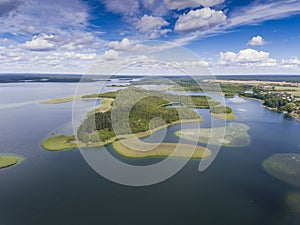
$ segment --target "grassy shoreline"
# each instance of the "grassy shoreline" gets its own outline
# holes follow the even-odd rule
[[[69,102],[78,101],[96,100],[99,100],[104,99],[106,98],[98,97],[93,97],[87,98],[83,98],[83,96],[76,96],[78,97],[71,96],[73,97],[58,98],[42,101],[40,101],[40,104],[60,104]]]
[[[101,106],[98,108],[88,113],[88,115],[91,115],[95,113],[108,111],[112,109],[112,102],[115,100],[112,98],[101,98]]]
[[[66,136],[62,135],[53,137],[46,139],[41,142],[41,146],[46,150],[51,151],[58,151],[69,150],[79,148],[86,148],[99,147],[107,145],[112,143],[118,140],[119,139],[125,139],[129,138],[133,135],[137,138],[141,138],[149,136],[153,133],[160,130],[168,127],[174,125],[182,123],[188,123],[201,122],[203,118],[198,118],[200,119],[186,120],[181,120],[175,121],[169,124],[164,125],[144,132],[141,132],[133,134],[125,135],[121,135],[117,137],[110,138],[110,139],[102,142],[86,143],[76,140],[75,136]]]
[[[220,113],[222,114],[211,113],[211,116],[217,119],[219,119],[229,121],[235,120],[237,119],[236,115],[232,112],[230,113]]]
[[[263,106],[264,101],[260,99],[252,98],[251,97],[239,96],[239,97],[250,100],[254,100],[260,102],[263,107],[271,111],[277,112],[278,113],[282,113],[288,115],[292,117],[299,122],[300,122],[300,118],[297,115],[288,113],[289,112],[282,111],[278,111],[278,109],[269,107],[264,105]]]
[[[81,100],[81,97],[76,97],[72,96],[72,97],[59,98],[53,99],[42,101],[41,100],[40,104],[59,104],[63,103],[72,102],[76,100]]]

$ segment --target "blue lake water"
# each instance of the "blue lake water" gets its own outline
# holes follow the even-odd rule
[[[64,132],[71,132],[72,103],[52,105],[41,105],[38,101],[55,98],[72,96],[78,84],[66,83],[18,83],[18,84],[0,84],[0,153],[10,153],[20,155],[26,158],[20,165],[0,170],[0,225],[39,225],[126,224],[163,224],[234,225],[238,224],[249,225],[257,224],[268,225],[300,225],[300,217],[294,214],[287,206],[285,200],[287,192],[297,190],[292,186],[278,180],[265,173],[261,166],[263,160],[275,153],[300,153],[300,124],[293,119],[266,109],[257,101],[235,98],[226,100],[227,105],[231,107],[238,117],[237,121],[248,125],[252,141],[250,145],[240,148],[223,147],[210,167],[202,173],[198,171],[199,162],[193,159],[179,172],[168,180],[156,185],[144,187],[129,187],[116,184],[101,177],[88,166],[78,150],[55,152],[49,152],[42,149],[40,142],[49,135]],[[113,155],[132,164],[148,164],[158,159],[126,159],[116,153],[109,147]],[[176,142],[175,132],[179,125],[168,127],[167,141]],[[197,110],[205,120],[200,125],[205,128],[210,126],[208,110]],[[97,83],[87,84],[86,93],[97,90]],[[79,103],[86,108],[92,107],[90,100]]]

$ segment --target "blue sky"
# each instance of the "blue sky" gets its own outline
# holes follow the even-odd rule
[[[155,54],[150,55],[146,53],[149,49],[145,41],[150,39],[157,42],[151,42],[152,52],[154,45],[160,51],[165,48],[165,44],[169,42],[183,49],[191,50],[198,58],[184,58],[176,57],[176,61],[168,62],[175,65],[188,65],[196,67],[206,67],[214,74],[300,74],[300,0],[275,1],[271,0],[123,0],[50,0],[0,0],[0,72],[39,73],[83,73],[96,63],[106,65],[118,62],[120,66],[137,61],[147,63],[151,60],[163,60],[163,58],[155,58]]]

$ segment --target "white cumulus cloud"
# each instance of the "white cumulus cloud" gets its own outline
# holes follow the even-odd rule
[[[134,43],[134,41],[131,41],[127,38],[125,38],[121,40],[123,41],[114,41],[110,42],[107,44],[109,48],[114,50],[117,51],[141,51],[146,50],[147,47],[143,45],[138,43]]]
[[[285,68],[296,68],[300,67],[300,60],[296,58],[291,58],[293,59],[289,59],[287,60],[283,59],[281,62],[282,67]]]
[[[102,57],[104,60],[111,61],[117,60],[119,57],[119,53],[116,51],[111,49],[107,51],[106,51]]]
[[[171,31],[170,29],[162,29],[162,27],[167,26],[170,24],[161,17],[156,17],[149,15],[145,15],[137,22],[136,27],[140,32],[149,34],[149,38],[156,38]]]
[[[266,44],[266,43],[262,36],[259,35],[257,36],[252,37],[252,39],[248,41],[247,45],[250,46],[262,46]]]
[[[31,41],[28,41],[26,42],[22,45],[25,49],[33,51],[48,51],[53,50],[55,49],[55,45],[50,41],[56,38],[55,37],[54,35],[48,35],[44,33],[41,34],[37,36],[34,36]]]
[[[175,30],[183,32],[201,30],[206,30],[217,26],[225,23],[227,18],[225,14],[221,11],[217,11],[207,7],[204,8],[196,10],[191,10],[186,14],[180,16],[177,21],[175,25]]]
[[[270,58],[270,53],[262,51],[257,51],[253,49],[247,49],[243,50],[240,50],[240,51],[236,53],[230,51],[223,53],[222,51],[220,54],[220,58],[219,62],[221,65],[236,66],[240,65],[247,66],[269,67],[273,67],[277,66],[277,61],[274,59]]]

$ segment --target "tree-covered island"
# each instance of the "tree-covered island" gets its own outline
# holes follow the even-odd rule
[[[129,87],[118,91],[82,96],[83,99],[96,98],[102,99],[102,107],[89,113],[87,117],[79,127],[77,133],[77,140],[73,137],[63,135],[47,139],[42,142],[42,146],[46,149],[55,151],[68,149],[101,146],[118,141],[118,139],[129,138],[131,133],[138,137],[148,136],[153,132],[171,125],[183,122],[199,122],[203,119],[191,108],[197,108],[210,109],[214,115],[232,114],[232,109],[221,105],[213,99],[207,96],[190,96],[171,94],[164,91],[150,90],[134,87]],[[155,156],[155,154],[133,154],[131,149],[127,149],[119,143],[112,146],[120,153],[125,156],[124,150],[128,153],[128,157],[133,155],[138,156]],[[166,143],[156,150],[160,156],[166,156],[170,154],[170,150],[173,146]],[[193,157],[197,158],[206,157],[210,154],[208,149],[202,148],[196,148],[196,152]],[[116,137],[116,127],[113,127],[113,124],[117,124],[118,135]],[[126,120],[126,116],[128,119],[128,124],[121,122]],[[168,150],[161,150],[165,146]],[[186,155],[183,153],[178,156]]]

